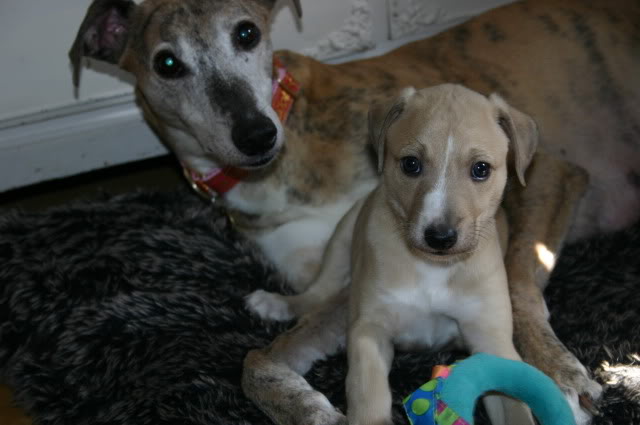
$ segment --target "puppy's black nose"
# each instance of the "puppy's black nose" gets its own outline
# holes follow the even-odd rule
[[[453,228],[446,225],[432,225],[427,228],[424,233],[425,240],[428,246],[436,250],[447,250],[454,246],[457,241],[457,231]]]
[[[257,156],[267,153],[275,144],[277,137],[277,128],[270,119],[265,116],[261,115],[248,122],[242,122],[234,125],[231,136],[234,144],[241,152],[248,156]]]

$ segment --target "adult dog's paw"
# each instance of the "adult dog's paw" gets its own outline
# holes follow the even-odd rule
[[[308,393],[304,393],[305,400],[300,400],[302,401],[301,405],[304,409],[304,416],[300,416],[300,423],[303,423],[311,425],[348,425],[347,418],[340,410],[336,408],[327,400],[325,396],[318,392],[312,393]]]
[[[582,407],[580,402],[582,397],[578,396],[576,390],[572,388],[567,388],[563,390],[566,399],[574,415],[575,420],[577,425],[586,425],[590,424],[592,420],[593,414],[592,412]]]
[[[563,392],[574,414],[577,425],[585,425],[591,422],[592,417],[599,414],[597,404],[602,395],[602,387],[590,377],[589,373],[576,356],[568,350],[566,346],[560,341],[551,328],[549,323],[545,321],[527,321],[528,317],[521,311],[519,315],[514,315],[518,320],[514,337],[520,353],[525,361],[539,369],[554,380]],[[522,332],[525,328],[527,332]]]
[[[257,290],[245,297],[245,302],[248,309],[256,314],[265,320],[286,321],[294,318],[295,316],[287,300],[287,297],[276,293],[273,293],[262,290]]]
[[[588,372],[580,362],[571,353],[567,353],[559,359],[560,363],[556,368],[554,376],[553,377],[559,385],[565,396],[573,412],[577,425],[586,425],[591,423],[592,416],[600,414],[596,406],[602,395],[602,385],[591,379]]]

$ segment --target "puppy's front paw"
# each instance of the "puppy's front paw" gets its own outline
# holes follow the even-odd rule
[[[282,295],[261,290],[257,290],[245,297],[245,302],[248,309],[255,313],[263,319],[267,320],[284,321],[294,318],[294,314],[290,307],[286,297]]]

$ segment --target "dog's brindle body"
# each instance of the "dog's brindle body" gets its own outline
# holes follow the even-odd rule
[[[510,184],[504,204],[509,215],[511,235],[506,263],[514,312],[515,339],[523,358],[552,376],[566,392],[597,397],[599,390],[576,359],[560,344],[549,325],[542,292],[549,273],[536,256],[537,243],[557,254],[569,231],[573,237],[621,227],[633,221],[640,210],[639,95],[640,5],[634,1],[550,1],[521,2],[491,11],[437,36],[407,45],[381,57],[338,65],[327,65],[291,52],[276,53],[303,87],[284,131],[270,106],[271,50],[267,35],[273,0],[198,1],[190,0],[146,0],[138,6],[128,0],[96,0],[87,14],[70,55],[77,70],[83,55],[116,63],[136,76],[138,99],[151,125],[184,163],[198,172],[229,164],[255,169],[251,176],[226,195],[225,202],[265,249],[265,253],[293,276],[311,278],[303,254],[308,253],[313,265],[341,214],[375,183],[375,167],[366,150],[366,112],[371,102],[396,93],[399,88],[409,85],[420,87],[455,81],[482,93],[500,92],[515,106],[535,117],[541,127],[541,148],[548,153],[537,154],[528,172],[526,190]],[[277,423],[324,423],[343,420],[322,395],[312,390],[301,376],[316,359],[339,348],[345,339],[345,291],[335,296],[339,300],[310,313],[268,348],[250,353],[243,378],[245,390]],[[189,71],[180,78],[159,78],[153,56],[164,48],[176,53]],[[258,46],[240,50],[232,34],[240,21],[253,21],[264,35]],[[243,134],[238,128],[251,128],[260,133],[272,124],[278,130],[275,139],[264,140]],[[591,176],[586,195],[579,204],[586,176],[563,159],[582,165]],[[247,143],[255,141],[258,148],[247,149]]]

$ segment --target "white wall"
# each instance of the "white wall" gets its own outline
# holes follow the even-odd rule
[[[77,99],[74,95],[67,53],[74,39],[76,32],[89,4],[90,0],[0,0],[0,76],[0,125],[12,118],[55,110],[61,107],[131,93],[133,81],[126,73],[119,71],[117,67],[91,60],[92,69],[84,69]],[[312,50],[318,41],[333,30],[340,30],[346,18],[351,14],[352,3],[344,0],[307,0],[303,2],[304,17],[302,24],[302,31],[298,31],[292,10],[286,1],[281,1],[277,6],[278,13],[274,22],[273,40],[275,48],[284,48],[297,51]],[[335,50],[319,56],[324,59],[349,52]],[[368,5],[368,0],[353,0],[356,5]],[[384,7],[377,7],[379,11],[384,21]],[[370,0],[383,6],[384,1]]]
[[[71,74],[67,53],[90,0],[0,0],[0,139],[0,191],[44,180],[66,176],[97,168],[162,154],[166,151],[144,124],[132,98],[132,82],[129,76],[108,65],[92,62],[92,69],[83,69],[80,89],[76,98],[71,82]],[[303,19],[298,29],[287,0],[278,2],[272,35],[275,48],[287,48],[333,62],[357,57],[356,52],[366,51],[368,55],[376,54],[416,37],[434,33],[465,18],[510,0],[302,0]]]

